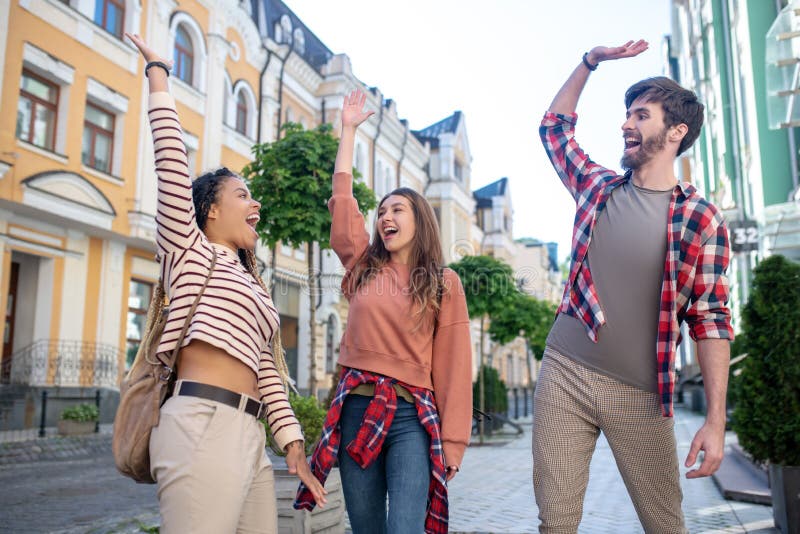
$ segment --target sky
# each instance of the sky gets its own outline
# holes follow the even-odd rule
[[[591,76],[578,106],[577,140],[594,161],[617,170],[623,147],[621,125],[624,120],[624,91],[639,79],[663,74],[664,36],[670,33],[670,0],[402,0],[283,0],[332,52],[349,55],[355,76],[368,86],[377,86],[386,98],[395,99],[399,117],[407,119],[412,130],[422,129],[459,110],[464,113],[471,155],[471,185],[473,190],[506,176],[509,180],[514,212],[514,238],[531,237],[559,243],[559,260],[568,257],[575,205],[550,165],[538,137],[538,125],[551,100],[586,51],[597,45],[615,46],[641,37],[650,43],[649,50],[635,58],[602,63]]]

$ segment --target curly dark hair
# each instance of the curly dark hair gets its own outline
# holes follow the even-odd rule
[[[201,231],[205,231],[208,213],[212,204],[216,202],[219,191],[223,183],[229,178],[238,176],[226,167],[221,167],[213,171],[208,172],[197,177],[192,183],[192,194],[194,205],[196,221],[198,226]]]
[[[231,178],[241,179],[241,177],[226,167],[221,167],[217,169],[198,176],[192,183],[192,192],[196,221],[200,230],[204,232],[207,224],[208,213],[212,204],[216,202],[220,190],[225,181]],[[240,249],[237,252],[242,265],[260,282],[260,278],[257,274],[257,269],[254,252]]]

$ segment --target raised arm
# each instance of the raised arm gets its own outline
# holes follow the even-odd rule
[[[574,137],[574,130],[577,119],[575,112],[579,98],[587,81],[590,72],[596,68],[599,62],[635,56],[647,49],[648,43],[641,40],[636,42],[631,41],[619,47],[612,48],[600,46],[594,48],[586,54],[557,93],[542,121],[539,131],[543,145],[552,164],[565,186],[576,201],[580,201],[583,192],[603,176],[617,176],[615,172],[594,163],[580,147]]]
[[[345,96],[341,116],[342,127],[340,140],[335,163],[335,173],[352,173],[353,163],[353,156],[356,131],[359,125],[375,113],[371,110],[365,111],[363,109],[366,102],[366,94],[358,90],[354,90],[349,95]]]
[[[367,95],[357,90],[345,96],[341,115],[342,129],[335,164],[332,188],[333,195],[328,205],[332,218],[330,244],[346,269],[350,270],[369,242],[369,235],[365,228],[364,219],[358,208],[357,202],[352,193],[352,180],[353,156],[356,131],[359,125],[372,115],[375,111],[363,111]]]
[[[559,114],[566,115],[575,113],[579,98],[586,84],[589,75],[601,62],[637,56],[648,48],[648,43],[643,40],[635,41],[630,41],[618,47],[597,46],[585,55],[583,59],[573,71],[556,95],[550,105],[549,111]]]
[[[158,179],[158,198],[156,219],[157,227],[157,243],[160,255],[193,247],[202,236],[196,222],[187,155],[183,139],[181,127],[173,100],[168,91],[168,72],[173,62],[155,53],[143,40],[139,35],[126,33],[126,35],[140,51],[147,64],[152,66],[146,69],[150,94],[148,116],[153,137],[156,172]]]

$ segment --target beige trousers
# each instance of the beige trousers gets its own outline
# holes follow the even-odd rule
[[[539,508],[540,533],[576,533],[582,516],[584,498],[589,478],[589,466],[599,433],[603,431],[613,452],[617,465],[645,532],[661,534],[686,534],[681,506],[682,499],[673,418],[662,417],[658,395],[625,384],[577,363],[548,347],[545,352],[534,396],[533,447],[533,478],[536,501]]]
[[[274,476],[271,464],[265,453],[265,431],[262,423],[247,413],[217,402],[190,396],[172,396],[162,406],[159,425],[152,432],[150,442],[151,471],[158,485],[157,492],[160,508],[162,534],[190,533],[195,534],[257,533],[272,534],[277,533],[277,511]]]

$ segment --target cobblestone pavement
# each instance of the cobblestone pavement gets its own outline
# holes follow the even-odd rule
[[[110,451],[110,436],[102,434],[83,438],[52,438],[21,443],[0,443],[0,533],[127,534],[147,532],[147,527],[159,524],[154,486],[136,484],[116,473]],[[531,425],[528,419],[523,425],[524,435],[500,437],[504,445],[471,446],[467,451],[461,473],[450,484],[451,532],[460,534],[473,533],[519,534],[536,532],[538,521],[531,480]],[[683,478],[683,507],[689,529],[693,534],[774,533],[771,507],[724,500],[710,478],[690,481]],[[580,534],[611,533],[642,533],[641,528],[606,441],[601,436],[591,466],[591,474]],[[680,457],[685,458],[693,435],[703,418],[679,408],[676,412],[676,431]]]
[[[451,533],[477,533],[517,534],[537,532],[538,520],[532,485],[531,427],[529,419],[523,426],[525,433],[520,437],[508,437],[510,442],[501,446],[470,446],[466,453],[461,472],[449,486]],[[710,478],[690,480],[681,478],[684,495],[683,507],[688,529],[694,534],[777,533],[773,526],[772,507],[724,500]],[[643,532],[606,440],[601,435],[590,468],[590,480],[586,496],[580,534],[613,533],[639,533]],[[681,464],[687,455],[693,435],[703,422],[703,417],[679,408],[676,411],[676,433]],[[681,466],[682,475],[687,471]]]
[[[139,525],[150,526],[158,522],[155,486],[137,484],[121,476],[115,469],[110,449],[110,440],[97,440],[107,445],[92,457],[85,454],[80,447],[63,443],[58,450],[69,458],[84,456],[77,459],[59,459],[53,456],[52,460],[0,465],[0,532],[17,534],[50,533],[68,534],[89,533],[98,534],[143,532]],[[42,440],[43,444],[51,440]]]

